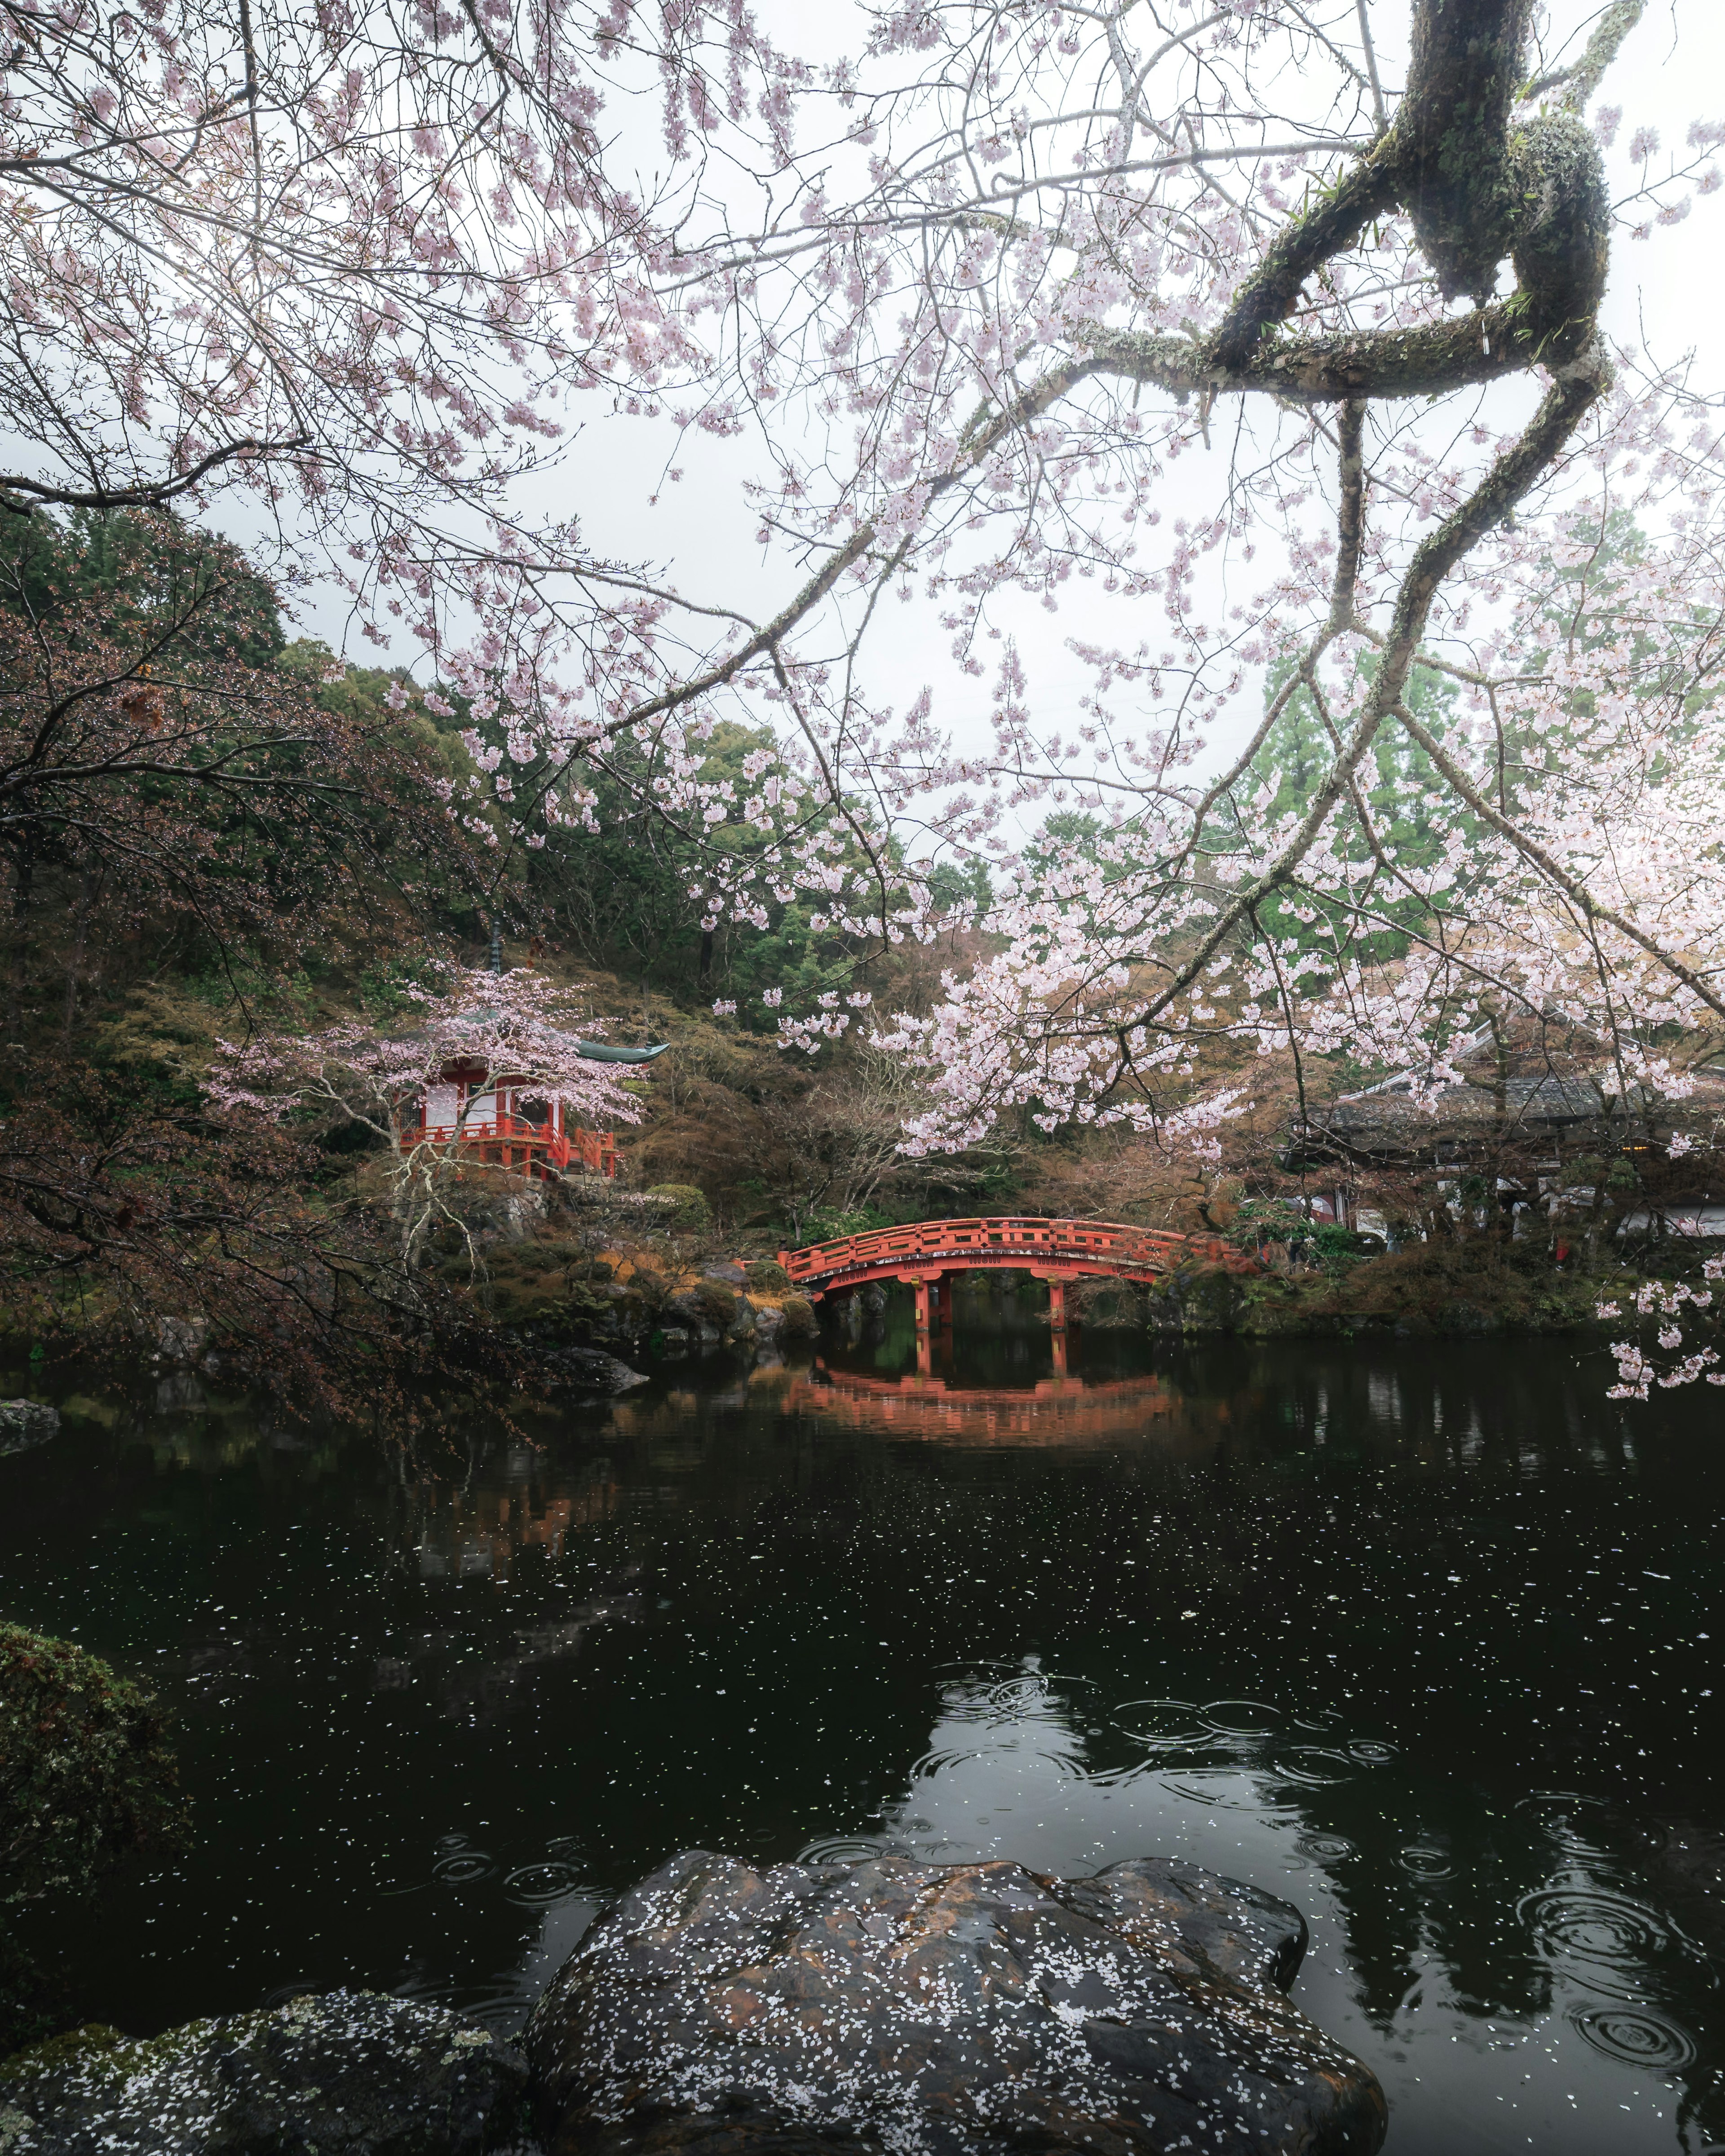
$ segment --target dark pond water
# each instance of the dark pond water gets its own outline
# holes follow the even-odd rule
[[[984,1296],[967,1306],[934,1381],[916,1379],[906,1306],[873,1339],[834,1335],[819,1368],[662,1367],[649,1390],[500,1432],[473,1427],[467,1458],[420,1471],[373,1438],[308,1433],[262,1401],[213,1397],[187,1379],[63,1387],[60,1440],[0,1464],[0,1613],[80,1641],[148,1676],[172,1702],[199,1835],[191,1854],[46,1927],[90,2014],[136,2030],[345,1982],[450,2001],[513,2025],[606,1898],[680,1846],[704,1845],[761,1861],[893,1847],[942,1861],[1004,1854],[1045,1871],[1083,1872],[1136,1853],[1173,1852],[1287,1895],[1307,1912],[1315,1941],[1295,1995],[1374,2067],[1390,2093],[1392,2156],[1701,2150],[1725,2143],[1725,1811],[1715,1649],[1725,1440],[1717,1393],[1626,1408],[1604,1399],[1604,1363],[1559,1343],[1204,1348],[1146,1358],[1099,1333],[1074,1346],[1070,1378],[1050,1377],[1049,1338]]]

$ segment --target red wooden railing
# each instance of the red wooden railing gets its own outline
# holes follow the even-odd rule
[[[547,1125],[531,1123],[525,1118],[506,1114],[449,1126],[420,1127],[416,1135],[422,1141],[448,1144],[459,1143],[485,1149],[487,1158],[494,1155],[507,1165],[532,1168],[538,1161],[562,1172],[573,1162],[587,1173],[609,1178],[616,1174],[618,1153],[614,1132],[575,1129],[561,1135]]]
[[[1038,1218],[1001,1217],[940,1220],[875,1230],[780,1254],[780,1261],[794,1283],[834,1282],[860,1274],[884,1275],[926,1264],[932,1273],[1014,1263],[1051,1265],[1069,1270],[1127,1274],[1167,1273],[1190,1258],[1226,1264],[1237,1255],[1219,1235],[1193,1236],[1103,1222]]]

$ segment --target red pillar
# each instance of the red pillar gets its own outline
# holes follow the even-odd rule
[[[1048,1281],[1050,1303],[1050,1320],[1051,1329],[1056,1335],[1064,1335],[1066,1324],[1065,1281],[1061,1278],[1050,1276]]]
[[[915,1295],[915,1325],[919,1337],[925,1337],[930,1331],[931,1310],[930,1306],[930,1284],[927,1278],[917,1278],[914,1283]]]

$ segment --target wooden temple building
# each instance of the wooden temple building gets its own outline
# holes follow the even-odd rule
[[[569,1120],[562,1101],[547,1100],[526,1075],[500,1074],[485,1065],[452,1060],[418,1102],[418,1122],[410,1139],[473,1147],[475,1161],[505,1167],[543,1180],[572,1173],[614,1178],[618,1172],[619,1153],[615,1132],[588,1130]],[[664,1054],[665,1045],[636,1050],[583,1040],[576,1051],[586,1060],[640,1066]]]

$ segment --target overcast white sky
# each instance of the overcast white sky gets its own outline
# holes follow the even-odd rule
[[[691,600],[771,613],[798,581],[783,555],[763,557],[742,486],[757,454],[747,441],[686,440],[675,453],[686,476],[649,505],[657,471],[641,422],[591,416],[544,506],[578,511],[590,544],[608,555],[655,562]],[[1697,203],[1690,220],[1640,244],[1619,237],[1604,317],[1609,334],[1667,362],[1698,351],[1700,384],[1725,386],[1725,192]],[[1625,46],[1601,101],[1622,105],[1625,118],[1609,165],[1615,189],[1630,189],[1625,146],[1637,126],[1656,126],[1667,149],[1680,151],[1692,121],[1725,116],[1725,11],[1716,0],[1657,0]],[[1031,670],[1033,711],[1050,720],[1067,711],[1086,677],[1064,647],[1070,637],[1130,645],[1141,633],[1159,644],[1159,608],[1140,626],[1091,587],[1077,587],[1054,615],[1029,600],[1014,606],[1010,625]],[[869,663],[873,693],[903,708],[927,680],[937,685],[937,716],[964,734],[986,716],[988,685],[957,675],[932,608],[920,603],[895,612]],[[1227,480],[1227,430],[1214,428],[1214,450],[1186,454],[1169,472],[1163,519],[1211,513]],[[812,33],[828,53],[865,35],[860,10],[843,4],[812,8],[776,0],[761,11],[786,44],[807,51]],[[1215,576],[1235,580],[1241,598],[1262,588],[1273,566],[1262,556],[1252,562],[1216,563]],[[301,609],[306,628],[339,645],[345,627],[339,608],[312,601]],[[1597,7],[1558,0],[1549,14],[1557,32],[1584,31]],[[1532,385],[1517,382],[1493,392],[1500,424],[1532,402]],[[1401,55],[1384,54],[1385,76],[1399,76]],[[412,665],[418,654],[400,645],[391,656]],[[1373,23],[1398,11],[1376,8]],[[376,658],[356,644],[352,656]]]

